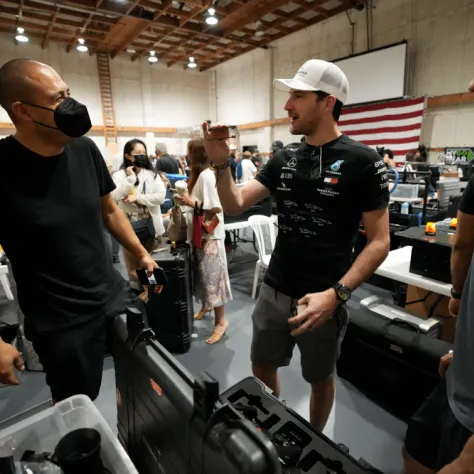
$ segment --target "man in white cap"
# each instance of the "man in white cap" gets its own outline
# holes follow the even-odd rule
[[[310,421],[316,429],[323,430],[332,408],[335,388],[333,374],[348,320],[345,303],[350,299],[352,291],[365,281],[385,259],[389,250],[388,183],[383,159],[373,150],[341,133],[337,125],[343,104],[348,100],[349,86],[346,76],[336,65],[322,60],[310,60],[301,67],[294,78],[276,80],[274,85],[290,93],[285,108],[291,121],[291,134],[305,136],[306,141],[288,145],[276,153],[256,178],[240,189],[235,186],[228,168],[228,147],[225,140],[230,135],[226,126],[211,128],[203,124],[205,145],[216,173],[218,192],[226,214],[239,214],[272,193],[276,196],[279,227],[278,237],[253,316],[253,336],[251,356],[253,373],[278,395],[280,391],[278,368],[289,365],[295,344],[300,348],[303,377],[311,386]],[[368,245],[351,266],[352,248],[362,217],[367,231]]]

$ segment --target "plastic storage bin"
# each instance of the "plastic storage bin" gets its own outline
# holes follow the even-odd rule
[[[418,198],[420,186],[417,184],[406,184],[400,183],[390,197],[409,199],[413,199]]]
[[[0,457],[13,456],[18,462],[26,450],[33,450],[38,453],[47,452],[53,453],[56,446],[62,437],[71,431],[81,428],[95,428],[101,435],[101,457],[105,467],[113,474],[139,474],[132,462],[114,434],[91,400],[87,396],[79,395],[70,398],[31,416],[27,416],[37,410],[33,409],[10,419],[0,425]]]

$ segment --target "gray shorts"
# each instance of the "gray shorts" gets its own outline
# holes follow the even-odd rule
[[[253,324],[253,335],[251,353],[252,363],[257,366],[263,366],[282,367],[290,364],[295,344],[299,347],[301,354],[301,361],[303,377],[309,383],[316,383],[327,379],[333,375],[340,352],[340,346],[344,336],[349,319],[347,308],[343,305],[339,306],[333,318],[328,321],[324,326],[295,337],[290,334],[295,328],[288,323],[288,319],[292,316],[298,300],[281,293],[263,283],[260,289],[259,297],[252,316]]]

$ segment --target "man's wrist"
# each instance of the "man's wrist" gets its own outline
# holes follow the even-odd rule
[[[459,299],[459,301],[462,297],[462,291],[456,291],[456,290],[453,286],[451,289],[451,297],[455,299]]]

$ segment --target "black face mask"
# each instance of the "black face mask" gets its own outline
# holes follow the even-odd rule
[[[134,155],[134,161],[133,166],[142,168],[146,167],[149,161],[147,155]]]
[[[68,97],[62,101],[56,109],[52,109],[26,102],[22,102],[28,105],[50,111],[54,113],[54,120],[57,127],[56,128],[34,120],[34,122],[45,127],[59,130],[68,136],[73,138],[77,138],[83,136],[92,128],[92,125],[88,111],[86,106],[76,101],[75,99]]]

